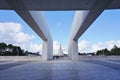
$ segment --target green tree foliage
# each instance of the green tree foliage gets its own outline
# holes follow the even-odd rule
[[[111,54],[116,55],[120,55],[120,48],[118,48],[115,44],[114,46],[111,50]]]
[[[96,55],[107,55],[105,56],[114,55],[120,55],[120,48],[115,45],[114,46],[110,51],[106,48],[101,50],[98,50],[96,53]]]
[[[30,52],[26,51],[25,51],[18,46],[15,46],[11,44],[6,45],[8,44],[2,42],[1,44],[0,42],[0,56],[26,56],[30,54],[32,54],[38,56],[39,56],[39,52],[35,53]]]
[[[102,50],[98,50],[96,53],[96,55],[103,55],[103,51]]]
[[[103,54],[106,55],[110,55],[111,52],[106,48],[104,49],[103,50]]]
[[[18,46],[13,46],[12,44],[8,44],[8,45],[5,43],[0,43],[0,56],[25,56],[26,55],[24,51]]]

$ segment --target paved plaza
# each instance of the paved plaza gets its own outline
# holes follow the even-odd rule
[[[52,61],[19,61],[15,62],[1,61],[0,64],[0,80],[120,80],[120,61],[103,61],[97,60],[89,61],[91,60],[83,61],[79,61],[61,60],[54,60]]]

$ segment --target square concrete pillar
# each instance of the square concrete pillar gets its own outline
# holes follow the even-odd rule
[[[52,60],[53,58],[53,42],[51,41],[44,41],[43,39],[42,48],[42,60]]]
[[[69,57],[73,60],[77,60],[78,58],[78,41],[76,40],[72,40],[69,46],[68,53]]]

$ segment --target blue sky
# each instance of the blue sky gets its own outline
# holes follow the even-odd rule
[[[97,19],[89,28],[83,35],[80,39],[80,40],[85,39],[89,40],[91,43],[97,42],[100,41],[104,42],[110,40],[119,40],[120,38],[119,36],[120,32],[120,25],[119,27],[120,23],[120,10],[107,10],[103,12]]]
[[[53,38],[53,40],[57,40],[60,44],[63,44],[61,45],[68,47],[66,46],[68,41],[70,30],[73,20],[75,13],[75,11],[53,11],[55,12],[51,11],[46,11],[45,14],[48,24],[50,30]]]
[[[119,46],[120,46],[120,36],[119,38],[120,30],[120,10],[107,10],[103,12],[97,19],[89,28],[79,39],[79,51],[83,52],[86,51],[95,51],[95,48],[100,49],[107,47],[108,49],[111,45],[115,44]],[[55,41],[57,45],[60,44],[62,45],[65,50],[67,50],[68,42],[69,35],[73,20],[75,13],[75,11],[45,11],[44,14],[45,12],[46,19],[53,39],[53,41]],[[38,37],[36,33],[22,20],[14,11],[10,10],[0,10],[0,23],[4,23],[2,25],[5,23],[17,23],[21,24],[22,28],[17,32],[23,32],[25,36],[26,35],[30,37],[28,38],[27,38],[29,43],[32,44],[32,49],[36,44],[36,48],[37,47],[41,47],[42,40]],[[3,35],[3,33],[0,34],[3,36],[5,35],[5,31]],[[11,41],[4,41],[8,43]],[[31,39],[32,34],[34,37],[34,38],[32,37]],[[2,41],[4,40],[0,39],[2,43]],[[84,47],[80,45],[85,45]],[[4,38],[6,38],[5,36]],[[37,48],[39,49],[41,48]]]

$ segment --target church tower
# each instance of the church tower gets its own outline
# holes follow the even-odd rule
[[[60,52],[62,50],[61,43],[60,45]]]
[[[62,50],[62,47],[60,43],[60,48],[58,52],[59,57],[60,56],[63,56],[64,54]]]

